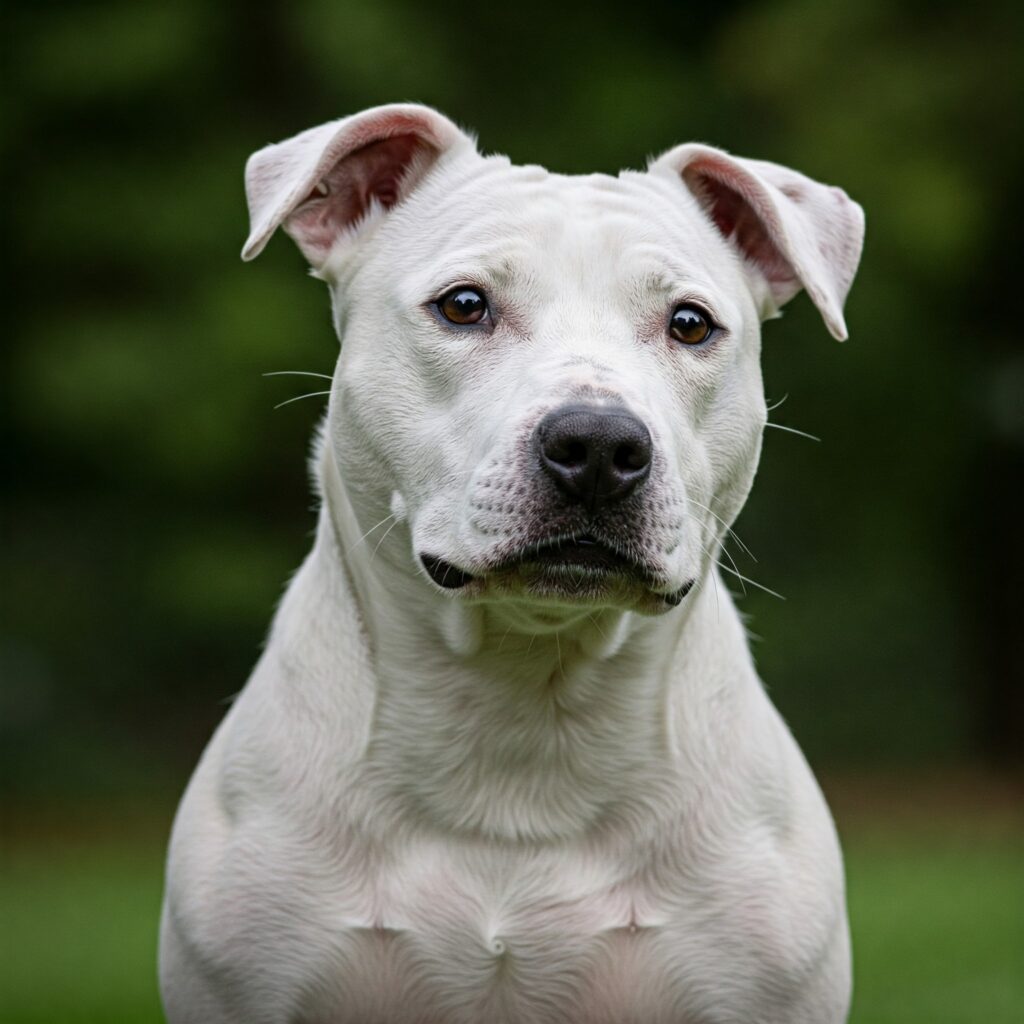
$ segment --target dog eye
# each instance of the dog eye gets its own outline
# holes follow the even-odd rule
[[[452,323],[461,325],[474,324],[483,320],[488,311],[487,301],[481,293],[474,289],[462,287],[454,289],[442,297],[437,303],[437,307],[444,318]]]
[[[707,340],[714,331],[714,326],[709,316],[697,307],[690,304],[685,304],[680,306],[674,311],[670,320],[669,332],[676,340],[688,345],[697,345]]]

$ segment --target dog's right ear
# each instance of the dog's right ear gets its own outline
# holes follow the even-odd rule
[[[378,107],[311,129],[281,143],[270,145],[254,153],[246,164],[245,181],[250,217],[250,235],[241,253],[244,260],[256,258],[279,225],[284,227],[314,268],[320,268],[339,236],[357,226],[375,204],[387,210],[402,200],[442,154],[455,148],[474,149],[474,141],[443,115],[427,107],[413,104],[396,104]]]
[[[736,157],[704,144],[689,143],[673,148],[649,165],[651,172],[672,174],[688,188],[722,236],[766,282],[777,307],[785,303],[802,288],[806,290],[836,340],[848,337],[842,309],[859,262],[864,238],[864,213],[860,206],[838,188],[823,185],[791,169],[770,162]]]

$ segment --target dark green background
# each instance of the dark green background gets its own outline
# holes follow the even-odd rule
[[[785,163],[845,189],[867,209],[867,249],[848,304],[849,343],[832,342],[804,295],[764,331],[767,396],[787,400],[773,418],[822,437],[822,444],[770,430],[755,492],[737,527],[759,562],[732,550],[745,573],[787,596],[785,604],[754,590],[744,600],[764,678],[813,762],[821,768],[1013,757],[1021,739],[1019,596],[1024,559],[1013,490],[1024,452],[1024,357],[1016,317],[1022,165],[1018,7],[783,1],[761,4],[426,6],[407,0],[303,3],[35,5],[9,11],[4,163],[10,184],[5,234],[13,278],[0,410],[5,429],[2,670],[4,786],[18,797],[179,788],[228,697],[243,684],[285,579],[304,554],[313,522],[303,459],[322,399],[272,406],[309,388],[301,378],[262,378],[270,370],[331,371],[336,352],[323,285],[306,278],[301,257],[283,236],[252,266],[237,260],[247,230],[241,172],[250,151],[306,127],[383,101],[427,101],[478,132],[482,148],[563,171],[614,171],[689,138]]]

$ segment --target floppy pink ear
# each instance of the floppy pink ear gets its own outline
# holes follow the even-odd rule
[[[737,158],[715,148],[698,144],[679,145],[652,163],[651,170],[668,170],[680,177],[706,211],[720,232],[766,280],[777,305],[782,305],[804,287],[835,338],[845,340],[847,332],[842,309],[860,259],[864,232],[864,211],[840,189],[820,184],[789,168],[765,161]]]
[[[279,225],[290,235],[313,266],[320,266],[341,233],[357,224],[375,202],[387,210],[402,200],[441,155],[456,146],[473,150],[474,142],[443,115],[427,107],[413,104],[394,104],[375,108],[313,128],[281,143],[267,146],[253,154],[246,164],[245,181],[250,217],[250,235],[242,251],[242,258],[249,261],[259,254]]]

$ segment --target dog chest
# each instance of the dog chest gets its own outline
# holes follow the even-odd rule
[[[662,1019],[657,1008],[674,1004],[668,948],[675,943],[665,915],[654,908],[649,888],[623,876],[623,866],[591,857],[567,856],[564,850],[515,854],[448,849],[417,843],[383,865],[375,880],[363,879],[372,895],[356,915],[351,899],[337,905],[329,955],[322,958],[316,996],[308,1008],[308,1020],[327,1024],[388,1022],[566,1022],[651,1024]]]
[[[710,1024],[762,1002],[757,977],[763,939],[737,915],[706,914],[707,900],[688,887],[656,881],[642,865],[560,849],[511,855],[506,851],[459,850],[424,842],[380,863],[377,877],[363,876],[364,898],[359,912],[348,897],[327,908],[321,923],[318,974],[300,1020],[305,1024],[481,1024]],[[719,993],[713,1009],[701,997],[710,990]],[[745,969],[722,973],[728,963]]]
[[[320,979],[317,995],[299,1019],[314,1024],[481,1024],[658,1024],[662,1021],[683,1024],[690,1018],[670,1014],[681,1001],[680,990],[668,970],[666,951],[657,931],[627,926],[584,935],[549,929],[542,933],[484,940],[477,936],[404,932],[387,929],[351,929],[340,942],[332,976]]]

